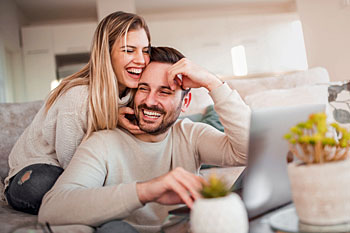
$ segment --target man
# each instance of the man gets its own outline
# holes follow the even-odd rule
[[[81,144],[69,165],[52,189],[44,198],[39,214],[39,221],[56,225],[65,224],[81,224],[96,226],[118,219],[124,220],[132,225],[140,232],[156,232],[167,215],[169,210],[175,208],[174,204],[184,203],[192,208],[194,200],[200,197],[198,191],[201,187],[203,180],[197,174],[201,163],[229,166],[241,165],[245,163],[250,109],[244,104],[237,92],[232,90],[215,76],[184,58],[182,54],[171,48],[161,47],[152,49],[151,62],[143,72],[134,99],[134,107],[137,125],[146,133],[134,135],[122,129],[96,132],[86,141]],[[225,134],[208,125],[201,123],[194,123],[187,119],[176,122],[180,112],[185,110],[190,103],[191,94],[185,89],[203,87],[207,88],[215,104],[215,108],[225,128]]]

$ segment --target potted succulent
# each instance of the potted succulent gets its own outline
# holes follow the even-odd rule
[[[291,184],[292,196],[293,200],[300,222],[313,225],[333,225],[343,223],[350,222],[350,162],[349,157],[350,135],[347,129],[343,128],[336,123],[328,123],[326,113],[316,113],[310,115],[308,121],[300,123],[290,129],[290,132],[285,135],[285,139],[287,139],[289,144],[290,150],[298,160],[296,162],[288,164],[288,173]]]
[[[210,174],[207,184],[203,184],[201,192],[203,198],[196,200],[192,209],[190,219],[191,229],[193,233],[248,233],[248,219],[245,207],[240,197],[235,193],[231,192],[227,185],[222,179],[217,177],[215,174]]]

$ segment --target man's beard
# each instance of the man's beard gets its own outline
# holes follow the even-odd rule
[[[138,125],[141,130],[151,135],[157,135],[161,134],[165,132],[175,123],[179,116],[181,111],[181,102],[178,107],[173,111],[168,113],[163,110],[163,109],[156,106],[147,106],[146,104],[142,104],[138,106],[138,112],[136,115],[136,120]],[[155,111],[161,113],[163,116],[162,122],[156,127],[154,128],[149,128],[147,122],[145,122],[146,124],[145,126],[141,125],[140,122],[140,115],[144,113],[142,113],[142,109],[148,110],[151,111]]]

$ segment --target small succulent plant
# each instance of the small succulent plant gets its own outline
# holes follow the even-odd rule
[[[302,122],[291,128],[289,133],[287,133],[284,137],[289,143],[291,152],[302,161],[308,164],[311,163],[320,163],[347,159],[349,155],[350,138],[350,134],[347,129],[343,128],[336,123],[327,124],[327,117],[325,113],[314,113],[316,114],[311,114],[306,122]]]
[[[205,184],[203,184],[203,187],[201,191],[201,195],[205,198],[212,198],[223,197],[229,194],[230,190],[228,187],[227,183],[222,179],[216,176],[218,175],[215,174],[211,174],[209,177],[208,182]]]

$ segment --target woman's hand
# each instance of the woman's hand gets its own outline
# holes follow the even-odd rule
[[[135,135],[141,134],[144,133],[136,124],[136,120],[131,121],[127,118],[127,114],[128,115],[134,116],[134,111],[132,108],[128,107],[121,107],[120,109],[119,107],[118,125],[127,130],[131,133]]]

